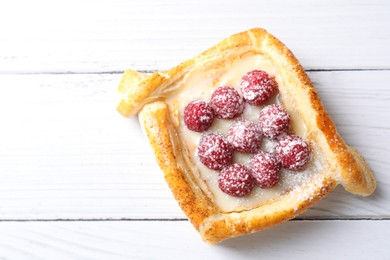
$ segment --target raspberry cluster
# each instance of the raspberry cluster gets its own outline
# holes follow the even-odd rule
[[[307,142],[300,137],[292,135],[287,135],[291,119],[283,107],[279,105],[273,104],[264,107],[261,111],[257,122],[241,119],[236,120],[230,127],[226,136],[220,133],[207,133],[203,135],[198,145],[197,153],[200,160],[205,166],[213,170],[220,171],[218,177],[218,184],[220,189],[227,194],[237,197],[248,196],[256,185],[261,188],[269,188],[275,186],[280,181],[280,171],[282,167],[294,171],[298,171],[304,168],[309,161],[311,152]],[[226,86],[218,87],[213,93],[209,102],[198,100],[193,101],[185,107],[183,118],[188,129],[197,132],[204,132],[210,128],[215,118],[226,119],[233,119],[238,117],[244,112],[245,102],[258,106],[263,104],[276,92],[278,87],[276,81],[267,72],[260,70],[253,70],[243,76],[240,86],[241,93],[232,87]],[[253,154],[248,166],[233,163],[234,151]],[[277,142],[273,153],[259,150],[264,136]]]

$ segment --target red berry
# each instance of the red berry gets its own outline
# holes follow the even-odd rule
[[[206,135],[202,137],[198,146],[198,155],[201,162],[206,166],[211,169],[216,170],[221,170],[228,165],[232,164],[233,156],[233,149],[222,134],[216,133],[212,133]]]
[[[283,136],[279,141],[275,148],[275,152],[276,156],[281,163],[283,167],[292,170],[299,170],[303,168],[309,161],[311,152],[309,147],[306,141],[301,138],[297,136]]]
[[[250,164],[251,162],[252,175],[256,180],[258,185],[262,188],[269,188],[275,186],[279,181],[280,174],[280,170],[281,166],[274,154],[263,151],[259,151],[251,160]]]
[[[213,121],[214,117],[214,112],[209,104],[204,101],[197,100],[199,101],[193,101],[191,102],[185,107],[184,112],[184,122],[188,128],[189,129],[193,131],[200,132],[202,132],[208,129],[211,125]]]
[[[266,106],[260,113],[259,121],[264,135],[272,139],[284,132],[288,129],[290,122],[290,117],[283,107],[279,105],[274,104]]]
[[[231,87],[223,86],[217,88],[212,94],[210,102],[211,106],[214,110],[217,117],[224,119],[231,119],[236,117],[242,113],[244,109],[244,103],[243,99],[236,89]]]
[[[242,197],[248,195],[253,189],[255,184],[253,178],[249,169],[242,165],[238,164],[234,164],[225,168],[219,173],[218,178],[218,184],[220,189],[225,193],[232,196],[238,197]]]
[[[228,138],[227,136],[229,142],[233,147],[235,149],[242,152],[255,152],[259,149],[262,139],[262,133],[261,129],[259,125],[250,121],[244,120],[234,122],[229,129],[228,134]]]
[[[269,76],[267,72],[260,70],[252,70],[242,77],[241,86],[241,91],[245,100],[250,104],[255,105],[260,105],[266,101],[277,89],[277,84],[275,80]]]

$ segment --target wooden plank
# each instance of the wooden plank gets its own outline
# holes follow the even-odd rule
[[[307,69],[390,69],[390,31],[388,27],[390,23],[390,2],[383,0],[366,1],[362,0],[341,2],[336,0],[324,1],[297,0],[286,4],[283,0],[271,1],[202,1],[192,0],[183,2],[178,0],[164,1],[141,1],[111,0],[87,1],[71,0],[60,3],[44,0],[34,1],[8,1],[0,7],[0,73],[67,72],[87,72],[122,71],[126,68],[145,70],[166,69],[197,54],[230,35],[254,27],[263,27],[278,37],[289,46]]]
[[[173,255],[179,259],[245,259],[249,258],[278,259],[294,259],[299,256],[299,259],[387,259],[390,254],[387,231],[390,227],[390,221],[297,221],[289,222],[259,233],[226,241],[214,246],[210,246],[203,242],[187,221],[172,222],[136,221],[124,222],[120,221],[100,222],[102,221],[86,222],[5,222],[0,223],[0,259],[171,259]]]
[[[0,75],[0,116],[2,123],[0,130],[0,219],[43,219],[150,218],[184,218],[165,183],[136,119],[124,119],[115,112],[115,90],[120,78],[120,74],[88,74],[84,75]],[[386,84],[390,81],[390,71],[344,72],[311,72],[310,76],[316,84],[325,104],[348,143],[357,147],[367,160],[378,180],[378,191],[368,199],[347,194],[341,187],[302,218],[330,218],[371,217],[378,218],[390,216],[390,191],[389,164],[390,152],[389,148],[390,120],[388,116],[390,95]]]

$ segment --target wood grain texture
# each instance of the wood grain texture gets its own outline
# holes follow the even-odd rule
[[[192,228],[190,223],[186,221],[171,222],[137,221],[124,222],[120,221],[108,222],[20,222],[0,223],[0,259],[151,259],[193,259],[195,255],[197,259],[309,259],[387,259],[390,254],[390,250],[388,246],[386,230],[390,229],[390,221],[292,221],[259,233],[226,241],[218,245],[212,246],[205,244]]]
[[[155,162],[148,144],[140,129],[136,118],[124,119],[115,112],[116,87],[121,74],[39,75],[0,75],[0,117],[3,123],[0,132],[0,219],[136,219],[185,218],[172,196]],[[366,217],[381,218],[390,216],[390,192],[389,163],[390,153],[389,148],[390,120],[388,116],[390,95],[386,83],[390,81],[390,71],[343,72],[313,72],[309,73],[330,113],[333,117],[347,143],[356,147],[368,161],[378,181],[377,191],[367,199],[348,194],[340,188],[300,218],[359,218]]]
[[[390,117],[390,93],[388,85],[390,81],[390,1],[383,0],[311,1],[307,0],[285,1],[224,0],[206,1],[169,1],[85,0],[51,1],[47,0],[13,0],[0,2],[0,259],[172,259],[173,254],[177,259],[333,259],[389,259],[387,232],[390,227],[390,167],[388,161],[390,157]],[[340,188],[299,218],[316,220],[291,221],[264,232],[228,241],[213,247],[204,244],[188,221],[181,221],[184,217],[166,185],[136,119],[125,120],[115,112],[115,91],[122,71],[127,68],[150,71],[168,69],[208,48],[227,36],[254,27],[263,27],[282,40],[294,53],[307,70],[357,70],[353,71],[310,72],[310,76],[345,140],[358,148],[373,170],[378,182],[377,191],[370,198],[361,198],[348,194]],[[52,219],[72,219],[80,221],[35,221]],[[128,219],[132,221],[110,221],[106,219]],[[103,219],[107,221],[84,221],[85,219]],[[5,220],[27,220],[19,222]]]
[[[194,0],[186,1],[172,0],[168,1],[86,0],[50,1],[46,0],[26,1],[15,0],[2,3],[0,10],[0,73],[71,72],[123,71],[126,67],[141,70],[167,69],[203,51],[229,35],[255,27],[262,27],[268,30],[289,46],[302,63],[306,69],[390,69],[390,49],[383,46],[390,46],[390,2],[385,0],[329,1],[299,0],[287,3],[283,0],[269,1],[255,1],[251,0],[235,1],[200,1]]]

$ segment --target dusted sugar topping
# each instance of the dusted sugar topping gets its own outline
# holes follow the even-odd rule
[[[255,178],[259,187],[264,188],[269,188],[275,186],[279,181],[280,175],[280,171],[281,167],[279,162],[273,153],[265,152],[266,151],[261,151],[252,157],[250,163],[253,177]]]
[[[268,73],[262,70],[252,70],[242,77],[241,85],[241,89],[244,98],[247,103],[254,105],[260,105],[267,101],[270,97],[277,89],[277,85],[275,81],[270,77]]]
[[[228,131],[227,142],[223,134],[207,134],[200,140],[198,148],[198,155],[201,162],[207,167],[214,170],[222,170],[222,177],[218,180],[220,189],[225,193],[232,196],[241,197],[249,194],[252,189],[252,182],[244,181],[239,173],[247,169],[243,166],[238,164],[229,167],[233,160],[233,150],[246,153],[256,153],[260,147],[263,134],[272,140],[288,129],[290,122],[290,117],[282,105],[272,104],[264,107],[261,111],[259,117],[259,124],[246,120],[238,120],[231,125]],[[299,170],[305,166],[309,159],[310,149],[302,139],[295,136],[287,136],[280,139],[276,149],[276,155],[261,150],[251,159],[250,163],[252,171],[248,170],[248,174],[255,179],[260,188],[271,188],[279,182],[281,165],[290,170]],[[244,111],[244,103],[239,93],[234,88],[224,86],[216,88],[211,97],[210,106],[204,101],[192,101],[184,110],[184,120],[187,126],[191,130],[199,132],[209,128],[213,120],[214,113],[222,119],[229,119],[235,117]],[[245,96],[246,89],[242,87],[247,85],[252,87],[251,91],[256,87],[261,99],[261,103],[266,101],[275,90],[277,85],[269,76],[265,71],[253,70],[244,75],[241,84],[241,90]],[[254,87],[254,83],[259,84]],[[201,121],[202,117],[206,120]],[[253,105],[253,102],[248,102]]]
[[[290,117],[284,108],[279,105],[274,104],[264,107],[260,113],[259,122],[263,131],[264,135],[272,139],[278,136],[289,128],[290,121]]]
[[[220,189],[227,194],[231,196],[238,197],[242,197],[247,195],[251,192],[254,187],[254,180],[249,169],[244,166],[240,164],[234,164],[225,168],[219,173],[218,178],[218,184]]]
[[[273,200],[278,199],[285,194],[296,191],[306,184],[320,177],[326,162],[320,149],[313,149],[313,155],[305,166],[297,172],[283,167],[280,162],[279,182],[272,187],[262,188],[255,179],[255,184],[251,192],[244,196],[238,197],[230,195],[220,189],[218,179],[219,173],[225,168],[235,164],[241,164],[253,173],[252,169],[251,160],[260,151],[274,153],[279,137],[272,139],[263,135],[260,144],[259,149],[254,152],[240,152],[230,144],[230,150],[231,158],[228,163],[217,171],[208,167],[216,163],[210,158],[201,157],[200,146],[201,139],[210,134],[221,134],[228,144],[229,130],[233,124],[239,121],[247,121],[260,125],[260,113],[266,105],[275,104],[282,105],[290,113],[291,121],[287,132],[297,134],[305,139],[307,134],[305,122],[294,113],[295,106],[300,104],[291,103],[288,96],[283,92],[285,83],[270,60],[261,55],[248,54],[221,68],[211,68],[198,67],[188,73],[173,86],[178,90],[167,99],[170,110],[173,111],[174,121],[178,130],[178,134],[184,145],[186,164],[190,165],[194,179],[205,194],[224,212],[235,212],[253,208]],[[189,130],[184,121],[184,108],[194,100],[201,100],[209,104],[214,92],[221,86],[228,86],[234,89],[242,96],[241,85],[242,78],[249,72],[254,70],[266,71],[281,91],[278,93],[274,92],[263,105],[253,105],[244,100],[244,110],[235,120],[223,119],[215,116],[210,128],[201,133]]]
[[[225,167],[232,163],[233,157],[233,149],[222,134],[216,133],[212,133],[204,136],[201,138],[198,148],[198,155],[201,162],[206,166],[211,169],[216,170],[221,170]]]
[[[260,147],[262,139],[262,132],[260,126],[256,123],[246,120],[239,120],[232,124],[228,132],[228,141],[232,146],[235,150],[242,152],[253,153],[257,151]]]
[[[186,106],[183,114],[184,122],[188,128],[190,130],[198,132],[202,132],[208,129],[211,125],[214,119],[214,112],[210,105],[204,101],[198,100],[197,101],[193,101],[191,102]]]
[[[243,112],[244,108],[244,103],[243,99],[236,89],[226,86],[221,86],[216,89],[212,95],[210,101],[211,106],[214,110],[217,117],[224,119],[230,119],[234,118],[238,116]]]
[[[275,148],[275,152],[278,159],[281,163],[283,167],[292,170],[299,170],[306,166],[310,159],[310,153],[311,155],[310,149],[306,141],[304,141],[301,137],[297,136],[283,136],[279,141]]]

